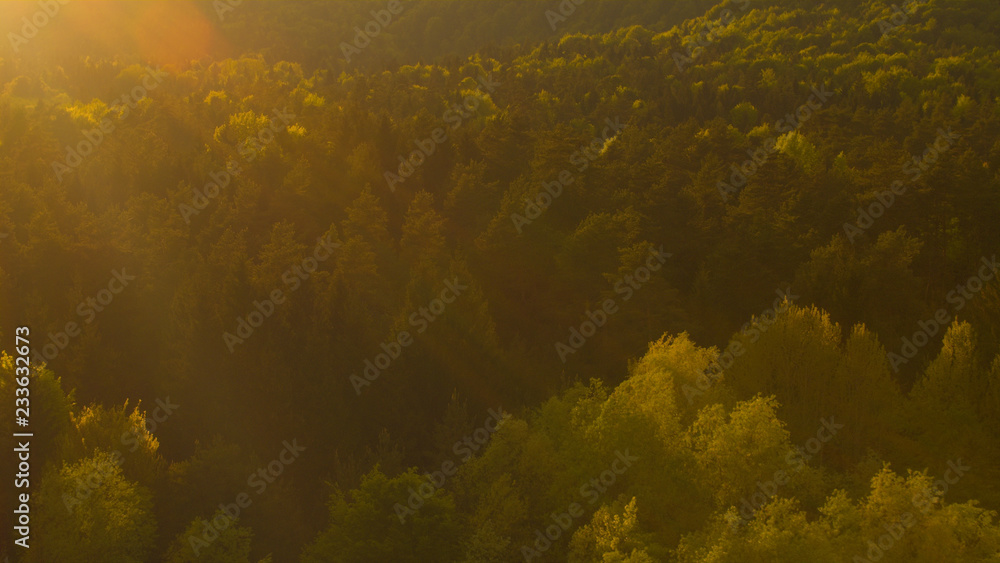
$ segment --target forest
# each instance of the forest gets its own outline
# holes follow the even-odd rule
[[[1000,562],[1000,3],[990,0],[156,0],[1,0],[0,10],[0,209],[0,475],[0,559],[5,563],[326,563],[337,562],[808,563]]]

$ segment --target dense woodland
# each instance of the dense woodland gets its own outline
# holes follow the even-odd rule
[[[31,327],[32,535],[27,551],[12,545],[14,488],[2,488],[1,554],[14,562],[630,562],[1000,562],[1000,285],[995,281],[1000,229],[1000,4],[987,0],[884,0],[564,1],[247,2],[67,2],[28,42],[0,50],[0,348],[13,355],[16,326]],[[15,361],[0,359],[0,422],[5,437],[14,433]],[[0,31],[17,33],[36,3],[0,3]],[[357,30],[388,14],[392,18],[359,49]],[[16,473],[14,455],[0,456],[3,478]]]

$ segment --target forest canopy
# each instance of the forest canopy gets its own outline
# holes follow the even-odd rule
[[[1000,562],[1000,138],[1000,5],[991,1],[779,0],[493,0],[0,2],[0,211],[0,424],[8,437],[22,431],[14,406],[30,389],[31,491],[9,483],[2,490],[0,557],[19,562],[456,562]],[[16,543],[19,493],[30,492],[30,549]],[[19,473],[14,438],[0,466],[5,479]]]

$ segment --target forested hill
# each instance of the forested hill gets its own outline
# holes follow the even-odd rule
[[[730,2],[562,1],[220,2],[0,3],[0,32],[18,34],[0,56],[0,348],[13,353],[16,326],[31,327],[34,547],[0,553],[18,561],[450,561],[915,562],[1000,561],[1000,289],[995,281],[1000,247],[1000,3],[982,0],[865,1],[737,0]],[[0,361],[0,397],[12,406],[17,386],[13,358]],[[22,21],[54,9],[29,35]],[[15,433],[13,409],[3,408],[0,423]],[[1,457],[0,473],[14,475],[13,456]],[[3,488],[3,506],[13,506],[15,490]],[[101,485],[79,489],[96,472]],[[0,527],[14,526],[5,508]]]
[[[296,60],[307,70],[326,68],[338,73],[355,69],[390,70],[409,64],[435,64],[448,61],[454,64],[474,55],[497,57],[531,52],[537,44],[575,33],[601,34],[640,24],[654,30],[668,30],[686,20],[702,16],[717,3],[712,0],[687,0],[676,2],[626,0],[617,2],[580,0],[551,4],[513,0],[490,2],[471,2],[459,0],[442,0],[433,2],[400,2],[398,12],[387,25],[365,27],[372,18],[371,11],[387,10],[387,2],[306,2],[289,6],[275,2],[248,3],[247,10],[222,11],[224,34],[239,52],[259,52],[275,60]],[[357,34],[360,29],[372,42],[363,55],[356,56],[344,43],[356,48],[366,40]],[[345,38],[334,42],[330,37]]]
[[[261,54],[270,62],[295,61],[308,73],[324,68],[336,74],[361,69],[372,71],[392,70],[407,64],[457,63],[474,55],[495,56],[501,52],[531,51],[537,44],[574,33],[600,34],[635,25],[663,31],[703,15],[716,4],[713,0],[687,0],[664,2],[641,0],[570,0],[550,4],[517,0],[476,1],[450,0],[419,1],[387,0],[273,2],[233,0],[182,3],[176,6],[102,0],[88,0],[88,11],[64,11],[58,37],[47,37],[45,43],[17,53],[20,59],[58,64],[84,56],[106,59],[122,59],[125,52],[141,52],[143,60],[185,66],[203,57],[210,60]],[[29,17],[38,7],[23,5],[18,9]],[[89,24],[102,22],[99,39]],[[364,56],[356,56],[352,49],[364,50]]]

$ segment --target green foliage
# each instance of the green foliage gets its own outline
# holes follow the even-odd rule
[[[437,493],[424,500],[423,505],[414,511],[407,506],[410,496],[420,497],[415,491],[428,482],[412,470],[389,479],[376,468],[364,477],[359,488],[346,493],[334,492],[329,501],[329,525],[304,552],[302,561],[308,563],[329,562],[392,561],[415,562],[436,558],[448,559],[458,556],[460,546],[458,539],[463,527],[455,511],[453,502],[447,493]],[[397,514],[405,514],[403,523]]]
[[[739,403],[728,416],[721,405],[713,405],[702,410],[698,418],[691,427],[689,439],[699,468],[698,474],[708,483],[716,484],[715,497],[718,507],[736,504],[741,495],[753,490],[756,481],[762,476],[769,476],[786,467],[785,459],[791,450],[788,433],[776,415],[777,403],[773,398],[759,398]]]
[[[125,479],[115,457],[105,452],[98,451],[91,456],[48,473],[43,478],[38,492],[33,543],[25,558],[27,562],[58,561],[119,561],[125,563],[139,563],[147,561],[153,547],[156,523],[152,514],[152,494],[147,488]]]
[[[158,451],[159,442],[156,436],[149,430],[157,424],[151,417],[147,422],[147,415],[136,406],[129,414],[127,403],[118,408],[107,409],[99,405],[84,407],[74,418],[74,430],[68,434],[62,454],[63,459],[70,462],[85,458],[100,450],[107,452],[117,452],[123,460],[121,469],[127,479],[151,486],[157,481],[164,469],[164,461]]]
[[[645,541],[638,525],[637,516],[636,500],[634,496],[624,507],[620,501],[611,506],[605,505],[595,512],[589,524],[580,528],[573,536],[570,553],[567,561],[574,563],[597,563],[611,561],[622,563],[652,563],[657,560],[649,555]]]
[[[911,527],[881,561],[997,560],[995,511],[1000,505],[1000,290],[993,280],[954,310],[955,294],[993,255],[1000,236],[1000,43],[996,2],[936,0],[898,10],[884,1],[758,2],[596,0],[542,4],[512,0],[407,2],[357,54],[343,51],[389,9],[375,0],[283,3],[116,3],[101,12],[104,35],[90,35],[92,12],[66,9],[38,37],[0,60],[0,290],[0,338],[8,345],[16,322],[31,325],[35,370],[31,383],[33,487],[38,476],[37,561],[192,559],[182,536],[240,492],[291,435],[309,447],[200,559],[342,561],[511,561],[575,501],[584,511],[540,559],[556,561],[848,561],[912,507],[912,497],[959,459],[974,468]],[[897,373],[887,355],[944,306],[950,318]],[[402,524],[394,508],[446,461],[460,469]],[[519,414],[467,455],[454,446],[497,406]],[[60,495],[96,466],[108,481],[70,513]],[[456,278],[468,289],[422,330],[415,319]],[[594,500],[583,493],[625,451],[639,459]],[[164,396],[184,397],[183,414],[151,431],[149,404]],[[137,277],[90,319],[86,308],[122,267]],[[760,492],[795,452],[821,444],[773,495]],[[222,339],[273,300],[273,311],[232,351]],[[66,159],[106,118],[115,126],[78,164]],[[132,105],[121,101],[144,80],[148,66],[164,69],[163,81]],[[14,363],[0,358],[0,401],[14,404]],[[588,322],[595,330],[567,359],[552,350]],[[380,354],[393,357],[358,397],[347,377],[369,377]],[[959,135],[950,149],[925,160],[941,128]],[[789,309],[773,314],[775,288],[798,296]],[[651,248],[672,256],[645,278]],[[831,440],[818,443],[825,419],[844,425]],[[317,238],[339,243],[325,259],[314,254]],[[881,468],[883,461],[920,472],[902,477]],[[4,7],[4,21],[19,22],[22,7],[14,4]],[[161,27],[191,30],[185,41],[172,41]],[[15,431],[12,409],[5,408],[0,430]],[[392,352],[404,330],[413,342]],[[742,501],[763,496],[750,515]],[[406,178],[390,187],[386,172]]]
[[[186,530],[176,538],[171,545],[167,555],[166,563],[196,563],[203,560],[215,563],[250,563],[252,531],[239,525],[239,520],[230,520],[223,512],[217,511],[209,521],[201,518],[194,519]],[[220,522],[227,522],[222,531],[212,527],[211,541],[205,540],[206,522],[214,521],[217,517]]]

